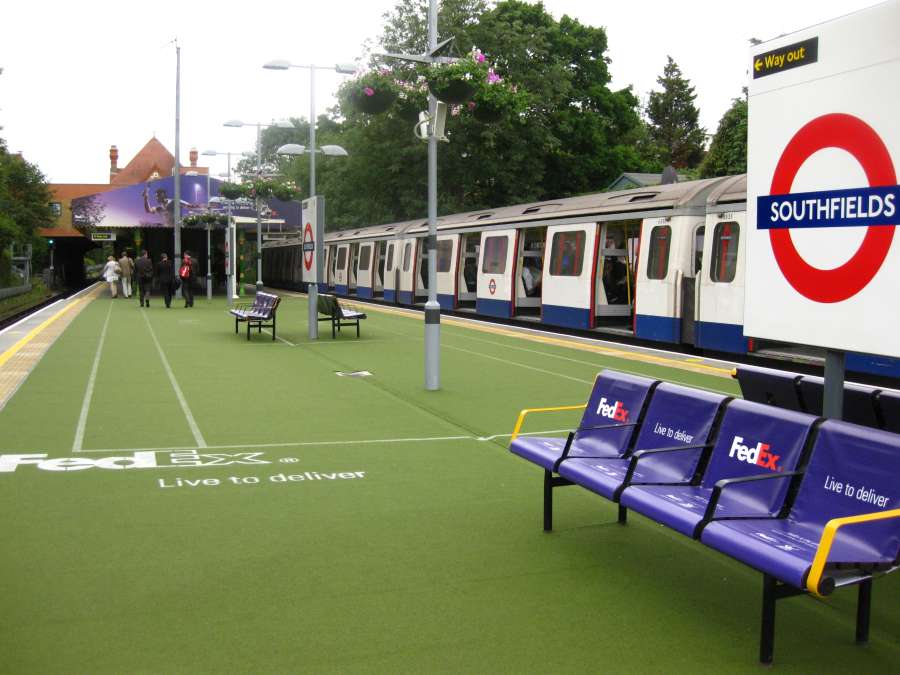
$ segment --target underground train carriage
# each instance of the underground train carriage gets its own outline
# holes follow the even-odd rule
[[[764,575],[759,661],[769,664],[773,659],[776,600],[802,594],[824,597],[843,586],[858,586],[856,641],[864,644],[868,639],[873,580],[900,568],[900,500],[895,479],[900,472],[900,435],[848,423],[620,373],[602,371],[586,405],[524,410],[519,416],[510,441],[510,451],[544,470],[544,530],[552,530],[553,489],[575,484],[619,504],[619,522],[623,524],[630,509],[751,567]],[[520,435],[527,414],[566,409],[585,409],[580,425],[564,439]]]

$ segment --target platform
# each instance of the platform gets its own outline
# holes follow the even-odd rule
[[[756,673],[757,576],[745,567],[635,516],[626,528],[616,524],[616,506],[581,491],[563,492],[554,534],[541,532],[541,477],[505,449],[521,408],[583,403],[598,370],[608,367],[731,394],[738,393],[728,363],[446,317],[441,326],[441,390],[424,391],[423,323],[419,314],[370,307],[361,332],[308,340],[306,299],[282,292],[277,336],[236,334],[223,299],[166,309],[156,297],[149,309],[97,293],[48,310],[24,333],[6,337],[0,356],[55,315],[35,336],[70,321],[32,363],[0,413],[0,509],[5,545],[0,555],[3,607],[0,672],[713,672]],[[851,645],[854,596],[839,594],[823,603],[798,600],[782,608],[777,669],[784,672],[896,672],[900,663],[900,574],[882,580],[873,610],[871,643],[862,650]],[[577,413],[559,413],[529,422],[528,433],[561,434],[574,425]]]

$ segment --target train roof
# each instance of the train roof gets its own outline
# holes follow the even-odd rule
[[[728,177],[711,191],[707,199],[707,207],[714,207],[729,204],[731,209],[737,204],[746,204],[747,178],[746,173],[736,176]]]
[[[745,201],[746,176],[715,178],[609,192],[588,194],[579,196],[441,216],[437,220],[437,229],[441,232],[459,231],[471,228],[491,228],[503,225],[531,223],[535,226],[601,216],[603,220],[647,217],[656,211],[661,215],[675,215],[696,211],[698,215],[705,212],[708,198],[716,190],[732,184],[736,178],[744,186],[740,201]],[[428,228],[427,220],[416,220],[330,232],[326,236],[327,243],[336,243],[366,239],[387,239],[405,235],[420,235],[426,233]],[[731,196],[733,189],[729,186],[724,194]],[[733,190],[739,190],[736,182]]]

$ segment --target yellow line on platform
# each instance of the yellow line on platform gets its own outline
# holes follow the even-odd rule
[[[478,325],[451,317],[441,316],[442,323],[502,336],[518,338],[540,343],[580,350],[604,355],[650,363],[723,377],[731,377],[732,369],[698,363],[696,358],[680,359],[617,348],[588,344],[578,340],[542,335],[537,335],[506,328],[483,325]],[[420,316],[419,312],[397,308],[388,308],[372,304],[365,304],[366,308],[378,312],[411,318]],[[353,304],[353,300],[349,300],[347,304]]]
[[[4,352],[0,356],[0,366],[2,366],[43,331],[61,317],[75,307],[89,299],[93,298],[90,296],[83,296],[68,304],[52,316],[47,319],[34,328]]]

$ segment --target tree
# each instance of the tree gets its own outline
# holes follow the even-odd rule
[[[662,75],[656,80],[663,90],[650,92],[647,107],[647,113],[650,123],[650,135],[655,145],[659,160],[664,164],[670,164],[677,168],[693,168],[698,166],[703,157],[706,134],[706,130],[699,125],[699,111],[694,104],[696,96],[689,80],[684,78],[680,69],[670,55]]]
[[[747,91],[745,87],[743,97],[733,99],[731,107],[725,113],[719,123],[718,127],[707,154],[700,166],[700,176],[704,178],[745,173],[747,169],[747,134],[748,112]]]

